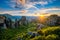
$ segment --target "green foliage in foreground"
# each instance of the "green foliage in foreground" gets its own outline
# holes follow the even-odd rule
[[[34,36],[36,37],[31,38],[32,35],[27,35],[27,33],[25,37],[25,35],[21,38],[24,40],[60,40],[60,27],[47,27],[45,28],[44,28],[40,30],[37,31],[38,34],[39,32],[39,36]],[[27,37],[26,38],[26,36],[27,36]]]
[[[20,27],[12,29],[8,28],[9,29],[0,29],[1,33],[0,31],[0,40],[17,40],[18,37],[24,37],[22,36],[27,35],[25,34],[29,31],[34,31],[36,25],[35,25],[32,23],[24,26],[22,24]]]
[[[39,35],[40,33],[41,35],[30,40],[60,40],[60,27],[46,27],[48,28],[44,28],[38,31]]]
[[[0,29],[1,33],[0,31],[0,40],[18,40],[16,39],[21,38],[23,40],[60,40],[60,27],[59,26],[57,27],[46,27],[45,29],[45,27],[40,30],[38,30],[36,31],[39,35],[40,36],[36,36],[32,38],[30,37],[33,35],[29,35],[28,32],[30,32],[31,30],[31,32],[35,31],[35,28],[36,30],[36,25],[32,23],[33,24],[29,24],[25,26],[21,25],[19,28],[11,29]]]

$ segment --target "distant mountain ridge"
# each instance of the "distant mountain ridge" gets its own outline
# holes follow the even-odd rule
[[[0,14],[0,16],[7,16],[5,17],[9,18],[13,20],[17,19],[21,19],[22,16],[14,16],[7,14]],[[27,20],[29,20],[37,18],[37,16],[26,16]]]

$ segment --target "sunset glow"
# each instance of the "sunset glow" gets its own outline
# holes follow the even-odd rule
[[[44,23],[46,19],[46,15],[40,15],[38,18],[41,23]]]

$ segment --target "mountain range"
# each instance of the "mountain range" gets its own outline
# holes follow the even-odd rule
[[[13,20],[17,19],[21,19],[22,16],[14,16],[7,14],[0,14],[0,16],[7,16],[5,17],[9,18]],[[26,16],[27,20],[29,20],[37,18],[37,16]]]

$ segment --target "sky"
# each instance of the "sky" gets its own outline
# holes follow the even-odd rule
[[[60,0],[0,0],[0,14],[9,14],[15,16],[15,15],[20,16],[34,16],[43,14],[47,15],[45,14],[56,14],[60,15]]]

